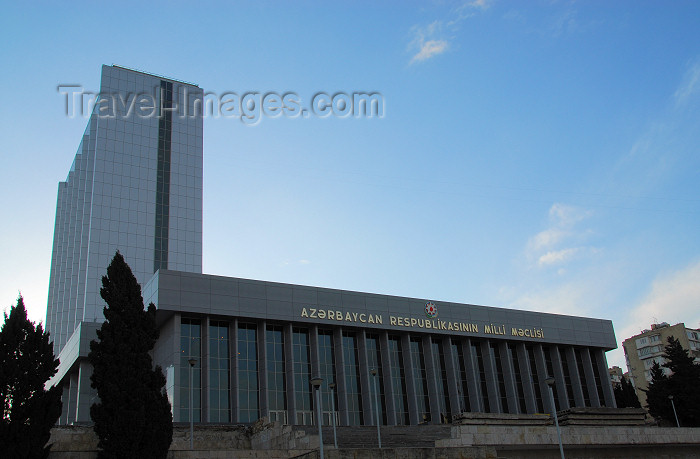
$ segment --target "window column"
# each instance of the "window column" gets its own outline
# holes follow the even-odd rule
[[[388,331],[381,331],[379,337],[383,378],[386,414],[386,419],[387,425],[397,425],[397,417],[394,399],[394,392],[392,382],[394,370],[392,367],[391,362],[389,348]]]
[[[555,395],[557,396],[560,410],[564,410],[569,408],[569,404],[561,358],[558,347],[555,345],[551,345],[549,349],[553,371],[553,376],[555,377],[557,389]]]
[[[433,355],[432,340],[430,336],[427,335],[422,337],[422,347],[426,368],[426,372],[428,387],[428,391],[430,410],[430,423],[435,424],[440,424],[440,407],[438,387],[438,372],[435,366],[435,360],[436,356]]]
[[[520,342],[515,345],[517,357],[517,361],[520,368],[522,382],[525,399],[527,414],[533,414],[537,412],[535,394],[533,373],[530,368],[529,361],[529,357],[524,343]]]
[[[421,395],[416,393],[416,382],[414,376],[417,363],[411,347],[411,338],[408,334],[404,334],[401,336],[402,348],[406,350],[404,353],[404,363],[408,372],[406,379],[407,397],[408,403],[409,421],[411,425],[417,425],[421,420],[418,412],[417,397]]]
[[[471,338],[467,338],[462,344],[463,354],[469,392],[470,411],[475,412],[484,412],[480,396],[479,383],[479,372],[478,363],[475,359],[472,350]]]
[[[267,416],[269,420],[268,388],[266,345],[265,341],[266,333],[266,321],[263,320],[257,323],[257,348],[258,370],[258,386],[259,414],[259,418]]]
[[[599,348],[594,348],[592,357],[595,361],[594,371],[597,373],[597,379],[599,379],[602,387],[602,391],[604,396],[605,406],[610,407],[616,407],[616,404],[610,379],[608,375],[606,358],[603,350]]]
[[[586,405],[584,399],[583,391],[580,383],[581,379],[579,374],[577,361],[576,358],[574,348],[570,346],[568,346],[563,349],[564,357],[566,360],[569,371],[573,396],[575,402],[574,406],[579,407],[585,407]]]
[[[487,340],[480,341],[480,346],[486,380],[488,400],[490,412],[495,413],[501,413],[504,411],[501,408],[499,391],[494,358],[489,341]]]
[[[582,362],[584,370],[586,382],[592,407],[599,407],[601,406],[596,385],[595,378],[593,371],[593,366],[588,348],[582,348],[581,351]]]
[[[348,405],[347,397],[346,376],[343,333],[340,327],[333,328],[334,357],[336,366],[336,372],[335,379],[323,382],[324,391],[328,391],[330,396],[330,391],[329,384],[335,382],[336,386],[334,391],[336,403],[335,404],[337,425],[349,426]],[[329,406],[323,407],[331,413],[332,407],[329,401]]]
[[[445,369],[448,383],[448,396],[449,404],[448,409],[453,416],[457,414],[461,413],[461,403],[459,386],[461,382],[459,367],[455,368],[455,357],[453,354],[453,349],[450,337],[448,336],[442,338],[442,345],[444,356]],[[451,417],[448,422],[452,421]]]
[[[543,404],[546,412],[553,413],[557,408],[552,405],[552,398],[550,395],[549,388],[544,380],[550,376],[546,361],[543,345],[536,343],[533,348],[536,365],[537,381],[538,379],[541,395],[542,393]],[[554,397],[556,401],[556,392],[554,392]]]
[[[373,411],[374,400],[372,390],[373,391],[370,370],[368,363],[368,355],[366,339],[367,337],[365,329],[362,329],[357,332],[357,344],[358,348],[360,384],[361,399],[363,410],[363,417],[364,421],[363,425],[372,425],[376,423],[376,416]]]
[[[293,328],[291,323],[288,323],[283,326],[284,340],[284,354],[285,368],[286,390],[286,394],[288,417],[288,424],[292,425],[297,423],[295,390],[296,384],[294,368],[295,370],[296,361],[294,357],[293,346]]]
[[[500,359],[506,393],[507,407],[502,407],[504,412],[515,414],[519,413],[518,393],[517,393],[515,373],[507,342],[502,341],[497,345],[498,355],[495,357]]]

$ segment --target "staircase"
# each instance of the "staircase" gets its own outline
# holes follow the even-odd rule
[[[450,438],[451,432],[451,425],[415,425],[413,426],[381,426],[381,432],[382,448],[415,447],[431,448],[435,446],[435,440]],[[338,426],[337,431],[338,448],[377,448],[378,446],[376,426]],[[323,426],[323,445],[333,445],[333,426]],[[317,426],[294,426],[294,430],[304,430],[308,436],[317,434]]]

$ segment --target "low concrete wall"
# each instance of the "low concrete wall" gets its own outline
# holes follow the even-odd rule
[[[581,446],[597,445],[610,446],[635,445],[665,445],[669,444],[690,445],[696,445],[700,457],[700,429],[696,428],[633,427],[624,427],[606,426],[602,427],[584,426],[561,426],[562,445]],[[436,440],[436,447],[452,447],[504,445],[531,445],[535,446],[552,445],[558,445],[558,439],[556,427],[552,426],[512,426],[490,425],[463,425],[451,427],[451,439]]]

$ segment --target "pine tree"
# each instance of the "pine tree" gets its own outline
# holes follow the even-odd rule
[[[680,341],[669,335],[664,353],[665,363],[659,366],[656,362],[651,370],[652,381],[647,392],[647,401],[650,414],[655,417],[665,420],[672,425],[676,425],[676,420],[673,410],[674,405],[680,425],[684,427],[695,427],[700,426],[700,394],[697,389],[700,385],[700,365],[695,363],[693,358],[689,354],[687,350],[682,348]],[[663,375],[662,366],[670,370],[670,376]],[[673,395],[673,406],[670,399],[669,395]]]
[[[54,355],[48,332],[44,332],[41,324],[36,325],[28,319],[22,296],[20,296],[8,315],[4,314],[4,323],[0,332],[0,400],[2,400],[2,417],[0,421],[0,441],[1,453],[4,458],[47,458],[51,445],[47,445],[50,438],[50,430],[61,415],[61,389],[58,385],[45,390],[45,383],[56,374],[59,362]]]
[[[641,405],[635,391],[634,387],[630,381],[623,376],[621,379],[620,385],[614,388],[614,393],[618,409],[619,408],[631,407],[636,408],[641,408]]]
[[[144,310],[141,288],[121,254],[117,251],[102,280],[103,286],[100,292],[107,305],[103,311],[106,320],[97,332],[98,339],[90,343],[91,352],[88,357],[94,369],[91,377],[92,387],[96,389],[100,400],[91,407],[90,413],[95,424],[94,429],[99,438],[99,458],[166,458],[172,438],[172,421],[171,406],[163,390],[166,380],[159,365],[154,368],[150,353],[158,337],[155,319],[155,306],[151,304]]]
[[[697,389],[700,385],[700,364],[694,363],[694,358],[690,356],[688,351],[682,347],[679,340],[670,335],[664,354],[666,361],[662,366],[668,368],[671,372],[669,379],[669,393],[674,396],[674,402],[679,421],[681,426],[690,427],[700,426],[700,394]]]
[[[669,391],[669,378],[665,374],[659,363],[655,361],[650,369],[651,381],[646,391],[647,395],[647,405],[649,413],[655,418],[664,420],[671,422],[674,418],[672,408],[668,399]]]

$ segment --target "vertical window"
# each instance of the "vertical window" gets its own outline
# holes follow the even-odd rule
[[[371,382],[372,398],[371,398],[373,418],[369,424],[376,425],[376,420],[377,416],[374,410],[378,410],[379,414],[380,422],[385,425],[387,424],[383,374],[381,360],[381,354],[378,335],[368,334],[366,340],[366,347],[368,363],[368,368],[377,370],[377,375],[373,377],[370,373]],[[375,387],[378,392],[375,399]]]
[[[238,393],[240,417],[239,422],[247,423],[256,421],[259,417],[258,380],[257,337],[257,326],[254,324],[239,324],[238,331],[238,368],[239,386]]]
[[[347,399],[347,408],[350,425],[362,425],[363,421],[361,396],[360,389],[360,379],[358,360],[358,352],[356,336],[354,333],[343,332],[344,367],[345,373],[345,388]]]
[[[551,354],[549,347],[543,346],[543,349],[547,371],[547,376],[555,377],[554,372],[552,359]],[[555,405],[555,408],[558,412],[561,408],[560,407],[558,394],[556,382],[552,387]]]
[[[603,380],[600,373],[600,368],[598,364],[598,356],[597,352],[591,352],[591,356],[593,368],[594,377],[596,386],[598,393],[601,406],[605,406],[605,400],[603,391],[602,380]]]
[[[488,398],[488,393],[486,375],[484,365],[483,357],[481,347],[479,342],[472,342],[472,348],[473,356],[476,361],[478,366],[480,386],[481,397],[483,409],[483,412],[490,413],[491,411]]]
[[[517,350],[515,349],[513,344],[509,343],[507,345],[507,351],[510,356],[515,378],[516,387],[520,412],[524,414],[527,413],[527,409],[525,401],[525,397],[523,384],[523,380],[519,364],[517,357]]]
[[[457,340],[452,340],[452,346],[453,350],[452,354],[454,361],[453,365],[458,376],[458,383],[460,406],[460,412],[470,412],[471,410],[469,396],[469,392],[467,374],[462,346],[461,342]]]
[[[590,397],[586,381],[584,370],[583,362],[580,349],[575,349],[575,357],[578,370],[580,383],[582,388],[584,399],[584,406],[591,406]]]
[[[449,390],[448,386],[444,352],[441,339],[433,339],[431,342],[435,373],[438,392],[438,406],[441,416],[440,423],[446,423],[451,422],[451,413],[449,401]]]
[[[192,395],[193,402],[192,407],[193,409],[192,418],[194,422],[201,422],[201,337],[200,320],[196,319],[181,318],[181,327],[180,364],[180,395],[179,399],[180,403],[180,422],[186,422],[190,420],[190,395]],[[196,362],[193,368],[190,367],[189,360],[194,358]],[[190,376],[192,379],[192,394],[190,394]]]
[[[430,407],[427,380],[427,376],[423,351],[420,338],[411,338],[410,343],[410,350],[413,362],[413,369],[412,369],[414,385],[417,399],[419,422],[430,421]]]
[[[293,330],[293,351],[294,365],[296,417],[297,415],[296,424],[301,425],[309,425],[313,424],[313,416],[310,380],[311,370],[310,357],[309,334],[307,329],[295,327]]]
[[[526,350],[530,367],[530,371],[532,376],[532,381],[534,386],[535,394],[536,407],[538,413],[544,413],[544,408],[541,390],[540,387],[540,381],[537,369],[534,353],[534,349],[532,345],[526,345]]]
[[[321,406],[323,410],[323,425],[331,425],[332,406],[331,404],[330,391],[327,385],[336,381],[336,374],[333,335],[331,330],[319,330],[318,334],[319,352],[319,358],[320,376],[323,380],[321,388],[322,402]],[[334,401],[336,409],[338,408],[337,397],[337,389],[334,393]],[[336,425],[338,420],[336,416]]]
[[[569,406],[572,407],[576,406],[575,400],[573,394],[573,388],[572,379],[570,375],[569,367],[568,363],[568,359],[565,353],[563,355],[560,353],[563,358],[561,358],[563,371],[564,375],[565,384]]]
[[[210,322],[209,331],[209,396],[210,422],[230,423],[229,394],[229,381],[230,377],[229,356],[229,335],[228,323],[224,322]]]
[[[404,366],[400,338],[397,336],[389,336],[388,345],[389,343],[389,354],[392,378],[392,386],[394,397],[394,405],[396,412],[396,421],[398,425],[409,425],[407,405],[408,407],[405,380]]]
[[[283,326],[274,326],[268,325],[266,331],[266,356],[268,393],[268,402],[270,421],[277,421],[283,424],[287,424],[286,384],[285,373],[284,344]]]
[[[160,85],[161,95],[159,115],[158,119],[159,127],[157,162],[156,199],[154,247],[154,262],[153,273],[162,268],[166,270],[168,266],[169,214],[169,208],[171,156],[173,86],[171,82],[161,81]]]
[[[497,382],[498,380],[497,388],[499,393],[499,397],[501,408],[501,412],[505,413],[509,413],[509,408],[507,400],[507,394],[506,390],[502,363],[499,351],[495,343],[489,343],[490,352],[495,362],[496,370]]]

